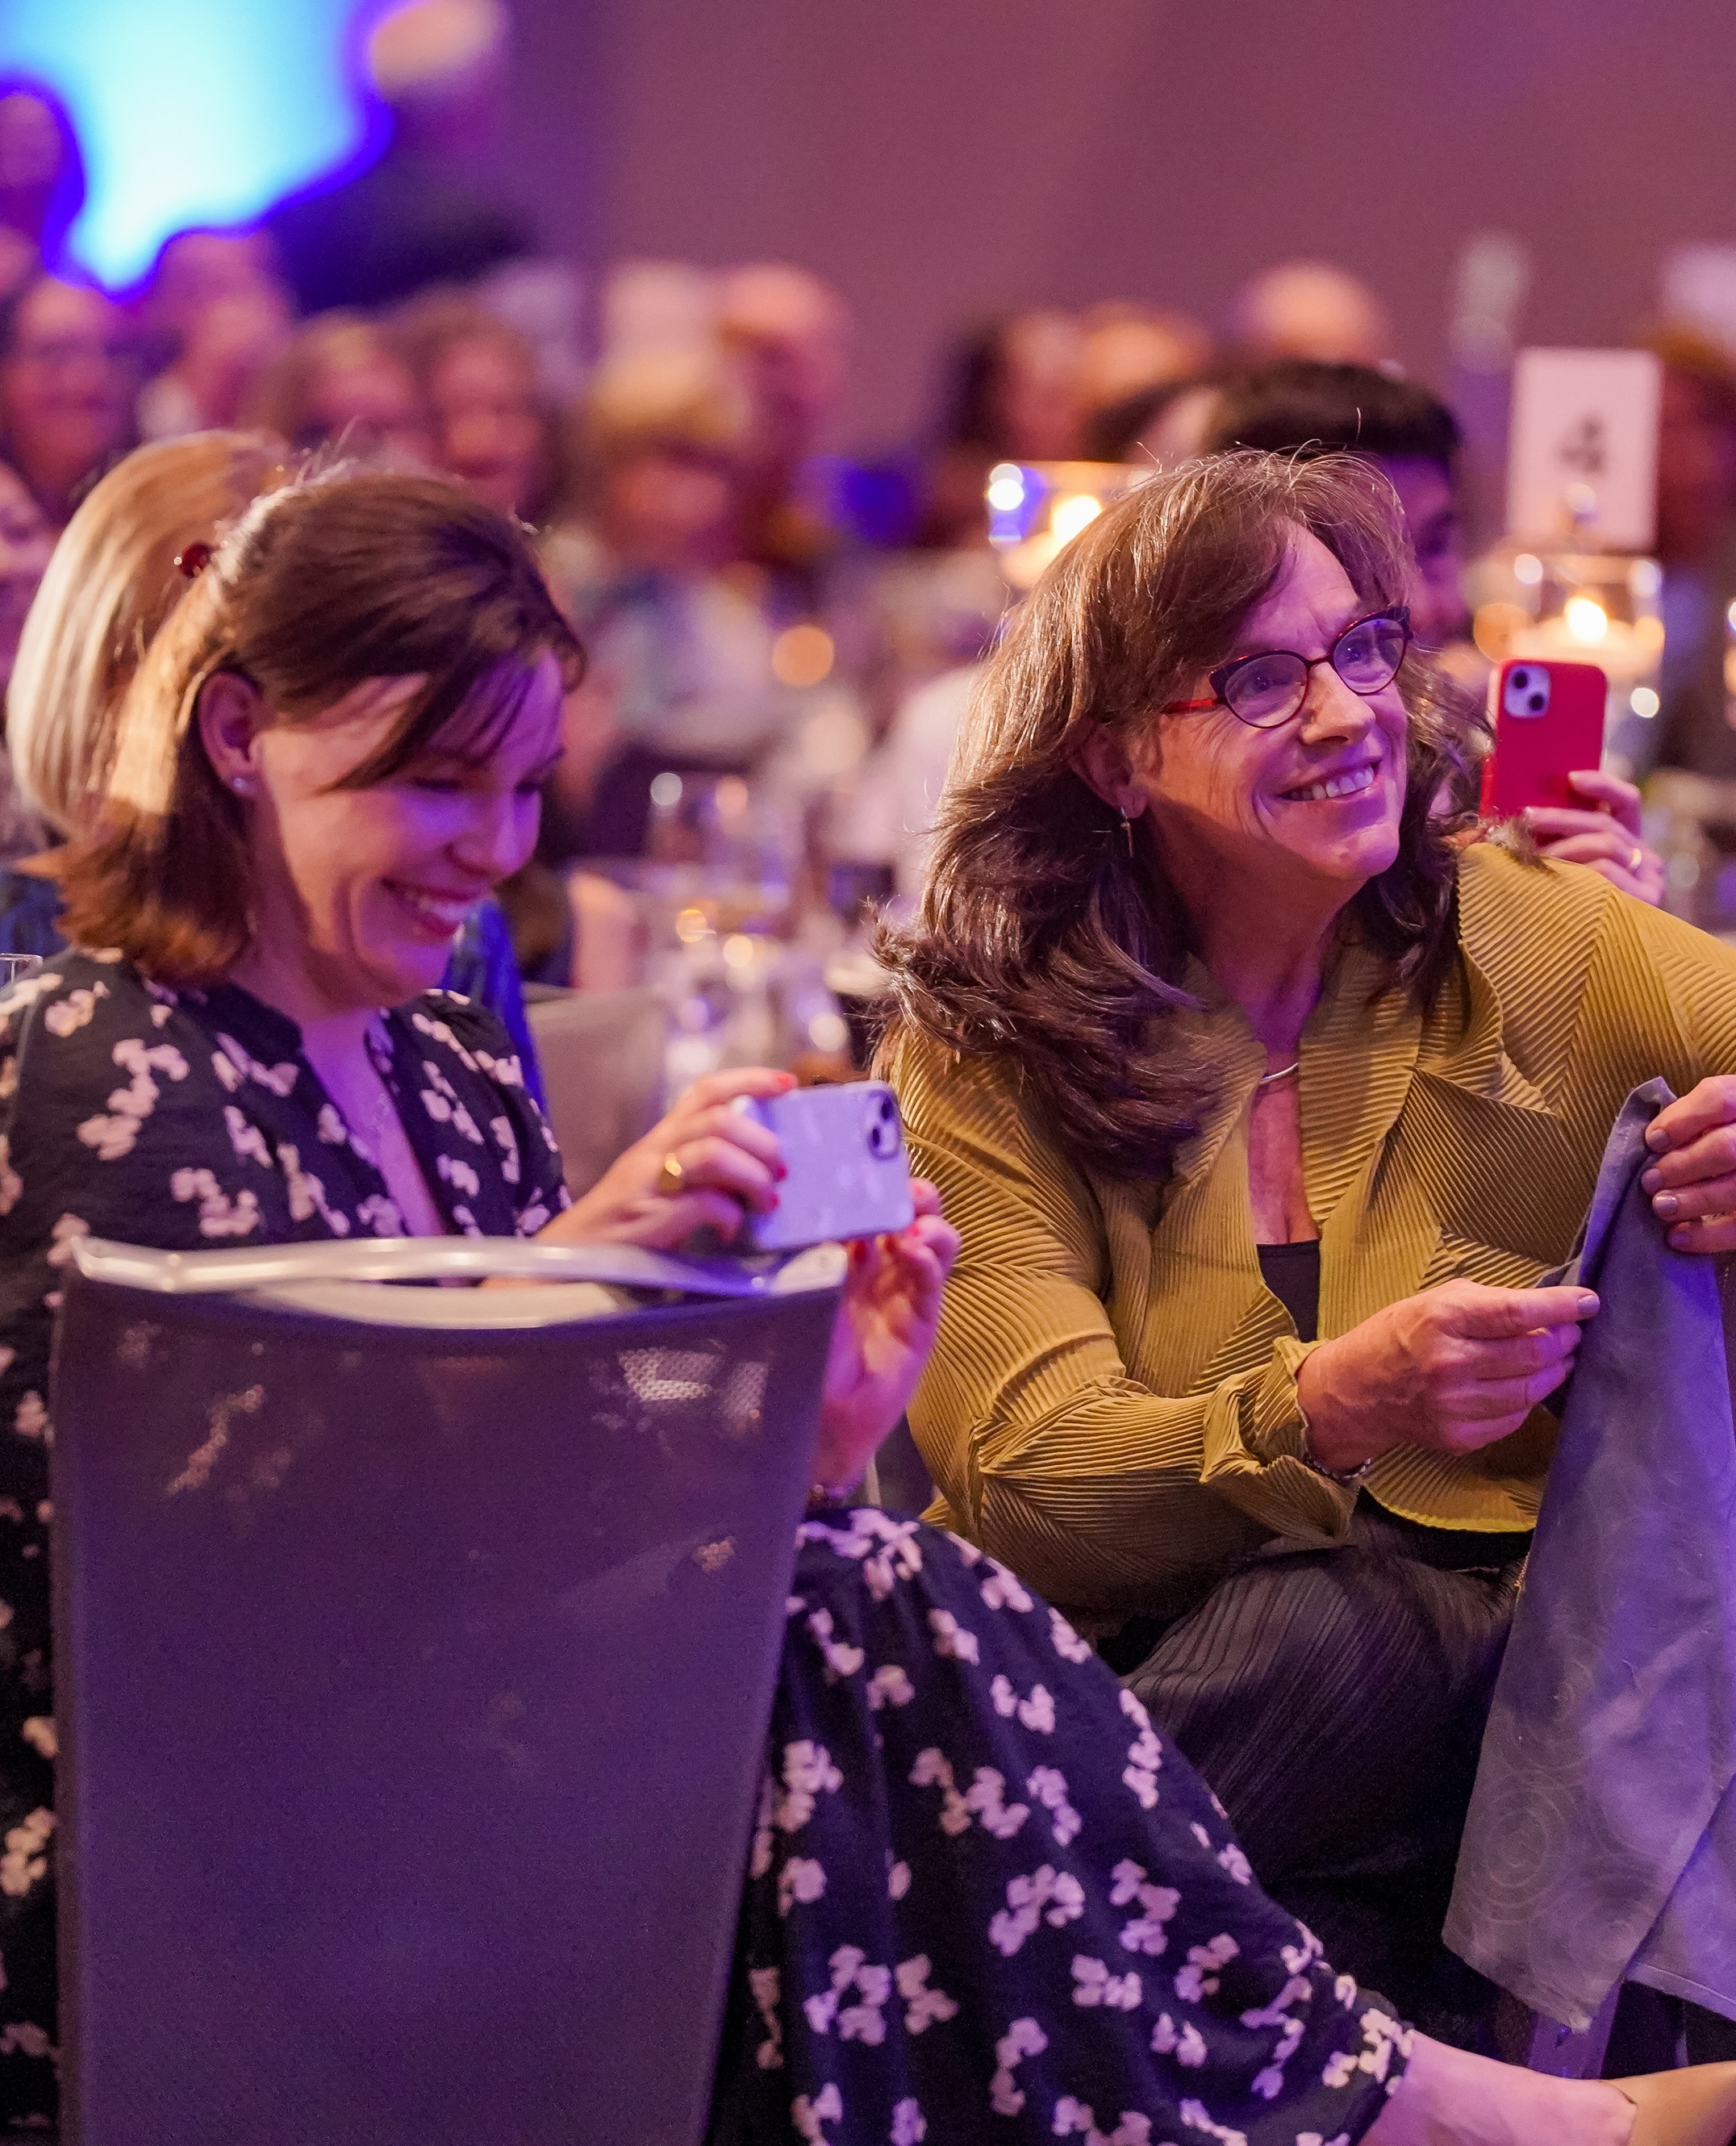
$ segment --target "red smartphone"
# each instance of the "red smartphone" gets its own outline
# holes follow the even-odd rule
[[[1519,658],[1504,663],[1497,679],[1495,746],[1484,768],[1479,810],[1487,817],[1506,818],[1535,806],[1586,807],[1566,780],[1570,772],[1598,769],[1601,763],[1608,686],[1605,674],[1594,665]]]

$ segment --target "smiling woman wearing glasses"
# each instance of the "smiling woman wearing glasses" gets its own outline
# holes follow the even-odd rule
[[[1736,1247],[1736,1185],[1723,1149],[1736,1103],[1736,955],[1579,867],[1523,860],[1443,812],[1478,718],[1409,643],[1404,526],[1392,488],[1363,462],[1233,453],[1161,476],[1105,513],[1058,559],[987,667],[953,768],[920,918],[889,947],[900,1011],[885,1051],[917,1159],[964,1237],[936,1351],[910,1415],[946,1520],[1081,1620],[1222,1798],[1270,1889],[1429,2032],[1477,2045],[1491,1994],[1438,1942],[1481,1724],[1550,1454],[1554,1420],[1538,1406],[1566,1377],[1594,1296],[1536,1282],[1570,1250],[1614,1114],[1630,1087],[1661,1073],[1676,1090],[1656,1200],[1680,1250]]]

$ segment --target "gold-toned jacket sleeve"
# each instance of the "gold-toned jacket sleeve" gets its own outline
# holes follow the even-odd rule
[[[915,1165],[939,1185],[946,1214],[963,1234],[963,1252],[948,1288],[938,1346],[910,1411],[912,1428],[942,1497],[936,1513],[1060,1605],[1099,1617],[1185,1605],[1228,1564],[1274,1535],[1323,1544],[1344,1538],[1352,1499],[1303,1465],[1295,1373],[1307,1346],[1274,1328],[1252,1342],[1248,1362],[1192,1393],[1157,1393],[1129,1372],[1105,1300],[1111,1288],[1109,1231],[1095,1192],[1032,1127],[1003,1067],[955,1058],[907,1034],[893,1042],[885,1068],[900,1095]],[[1201,1312],[1220,1325],[1224,1307],[1212,1303]]]

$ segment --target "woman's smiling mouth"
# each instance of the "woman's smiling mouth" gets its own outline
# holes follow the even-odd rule
[[[476,897],[417,886],[404,881],[387,881],[383,883],[432,937],[449,937],[458,930]]]
[[[1369,761],[1361,766],[1322,780],[1307,786],[1280,793],[1285,801],[1315,802],[1344,799],[1364,794],[1373,787],[1379,771],[1379,763]]]

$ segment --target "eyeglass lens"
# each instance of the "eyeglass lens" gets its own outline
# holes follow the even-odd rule
[[[1274,651],[1252,657],[1236,667],[1225,683],[1225,699],[1238,718],[1255,726],[1275,726],[1293,716],[1305,696],[1309,666],[1299,654]],[[1364,696],[1379,691],[1395,676],[1406,647],[1406,629],[1398,619],[1379,616],[1358,621],[1338,638],[1329,654],[1335,672],[1349,688]]]

